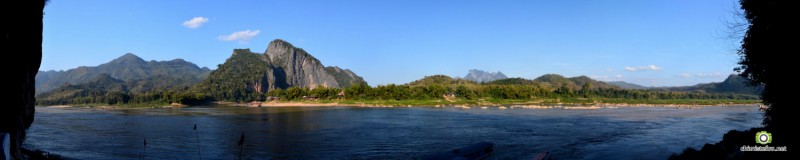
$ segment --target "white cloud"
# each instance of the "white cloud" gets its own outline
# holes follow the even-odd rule
[[[207,22],[208,22],[208,18],[202,17],[195,17],[189,20],[185,21],[184,21],[182,25],[188,28],[195,29],[195,28],[199,28],[203,24]]]
[[[663,69],[659,67],[654,65],[649,65],[647,66],[633,66],[635,67],[626,66],[624,69],[627,71],[633,71],[631,72],[640,71],[657,71]]]
[[[609,78],[609,76],[604,76],[592,75],[594,76],[589,76],[590,78],[595,79],[604,80]]]
[[[621,74],[617,74],[612,76],[604,75],[597,75],[589,76],[590,78],[602,81],[621,81],[623,77]]]
[[[684,78],[694,78],[692,77],[701,78],[722,78],[727,76],[719,72],[714,72],[712,73],[699,73],[695,74],[687,73],[683,73],[677,76]]]
[[[240,43],[245,42],[247,42],[256,36],[260,33],[260,30],[243,30],[245,31],[241,31],[235,32],[229,35],[222,35],[218,37],[220,40],[227,41],[239,41]]]

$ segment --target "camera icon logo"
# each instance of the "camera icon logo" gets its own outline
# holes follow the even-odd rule
[[[756,143],[761,144],[763,145],[768,144],[772,142],[772,138],[771,133],[764,131],[759,131],[761,132],[757,132],[755,137],[756,139]]]

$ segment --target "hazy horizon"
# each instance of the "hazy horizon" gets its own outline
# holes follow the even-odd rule
[[[544,74],[553,73],[571,77],[583,75],[603,81],[623,81],[648,86],[683,86],[722,81],[731,73],[739,57],[735,53],[739,41],[724,38],[728,30],[725,22],[732,21],[737,2],[731,0],[684,1],[568,2],[494,2],[460,1],[435,2],[417,1],[389,2],[357,1],[342,3],[323,1],[264,2],[258,1],[219,2],[163,1],[53,1],[45,8],[42,70],[65,70],[82,66],[94,66],[105,63],[126,53],[133,53],[147,60],[165,61],[180,58],[212,70],[225,61],[235,48],[249,48],[254,52],[263,52],[272,39],[283,39],[309,52],[327,66],[338,66],[352,70],[372,85],[406,83],[429,75],[440,74],[462,78],[471,68],[492,72],[501,71],[509,77],[535,78]]]

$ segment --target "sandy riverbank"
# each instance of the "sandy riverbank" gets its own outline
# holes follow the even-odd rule
[[[631,107],[659,107],[682,108],[693,108],[719,106],[750,106],[759,107],[763,105],[759,103],[745,104],[728,103],[712,104],[640,104],[618,103],[600,103],[592,104],[570,103],[515,103],[505,104],[483,103],[476,104],[458,103],[426,104],[384,104],[373,102],[361,103],[357,103],[321,102],[309,101],[305,102],[301,101],[274,101],[266,102],[244,103],[217,101],[212,104],[227,106],[240,107],[454,107],[467,109],[472,108],[485,108],[489,107],[496,108],[518,108],[541,109],[552,109],[556,108],[571,109],[593,109],[608,108]],[[43,106],[41,107],[58,108],[66,108],[75,107],[101,109],[133,109],[162,108],[174,108],[185,107],[188,105],[174,104],[169,105],[151,105],[147,106],[127,105],[120,106],[112,105],[65,105]]]
[[[514,108],[536,108],[541,109],[554,108],[577,109],[593,109],[606,108],[629,107],[664,107],[687,108],[722,106],[758,106],[762,105],[758,103],[748,104],[735,104],[731,103],[709,104],[639,104],[617,103],[580,104],[565,103],[547,104],[542,103],[520,104],[447,104],[425,105],[409,105],[362,103],[345,103],[331,102],[327,103],[305,102],[292,102],[270,101],[271,102],[251,103],[219,102],[213,102],[216,104],[230,106],[253,107],[334,107],[338,106],[359,107],[413,107],[417,106],[424,107],[448,107],[471,108],[493,107]]]

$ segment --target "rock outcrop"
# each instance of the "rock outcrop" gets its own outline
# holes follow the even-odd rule
[[[289,86],[312,88],[319,86],[328,87],[340,87],[335,78],[329,74],[319,60],[309,54],[301,48],[297,48],[285,41],[280,39],[277,39],[270,42],[266,52],[265,53],[273,63],[275,68],[279,70],[283,70],[283,72],[277,72],[276,77],[285,77],[286,83]],[[281,86],[282,88],[287,86]]]
[[[320,61],[302,49],[298,48],[287,42],[279,39],[270,42],[266,52],[262,54],[252,52],[248,49],[235,49],[231,57],[227,59],[225,63],[218,66],[218,69],[211,72],[208,77],[199,84],[194,87],[194,89],[211,96],[218,100],[235,101],[240,101],[257,100],[270,90],[277,89],[286,89],[290,87],[313,88],[320,86],[331,88],[337,88],[346,87],[354,83],[360,83],[365,81],[361,77],[349,70],[336,67],[324,67]]]
[[[509,77],[500,72],[486,72],[481,70],[473,69],[469,71],[469,73],[463,78],[465,79],[477,82],[488,82],[501,79],[505,79]]]

